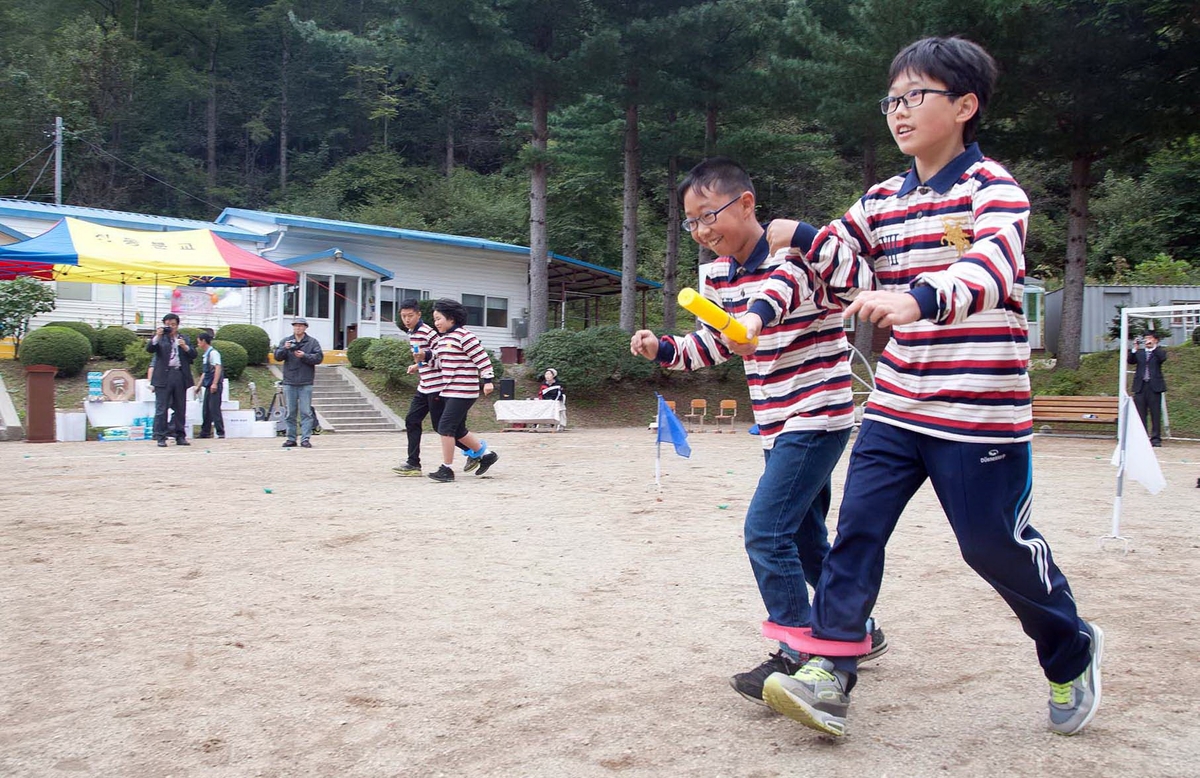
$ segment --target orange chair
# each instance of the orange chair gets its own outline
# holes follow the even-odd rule
[[[720,400],[719,412],[714,417],[714,422],[718,428],[719,433],[719,426],[722,421],[728,421],[731,433],[733,430],[733,424],[737,411],[737,401],[732,399]]]
[[[702,432],[703,430],[704,421],[707,414],[707,401],[704,399],[692,399],[690,405],[690,412],[684,415],[684,419],[694,422],[697,418]]]
[[[676,401],[666,400],[664,402],[672,413],[676,413]],[[651,432],[657,430],[658,426],[657,417],[649,423],[648,428]]]

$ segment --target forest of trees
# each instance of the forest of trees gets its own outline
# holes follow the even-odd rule
[[[626,271],[619,321],[628,330],[635,321],[634,274],[664,281],[663,324],[675,326],[675,290],[694,281],[699,253],[681,234],[672,183],[705,155],[724,154],[742,161],[755,177],[763,221],[782,215],[819,223],[839,216],[867,186],[904,168],[877,107],[890,59],[905,43],[928,34],[961,34],[987,46],[1002,67],[998,94],[980,129],[984,152],[1010,166],[1035,204],[1026,255],[1029,274],[1065,288],[1060,365],[1076,367],[1084,279],[1200,284],[1200,3],[1182,0],[470,0],[8,0],[0,8],[0,196],[53,201],[50,137],[57,115],[65,124],[64,203],[208,219],[228,205],[483,237],[531,246],[532,335],[547,328],[546,252],[551,251]]]

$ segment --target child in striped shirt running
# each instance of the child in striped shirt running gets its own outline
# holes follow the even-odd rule
[[[494,389],[494,371],[489,356],[477,337],[465,328],[467,311],[459,301],[443,298],[434,304],[433,323],[440,334],[432,349],[421,355],[424,361],[431,361],[440,373],[442,381],[440,395],[445,404],[437,427],[441,442],[443,464],[428,476],[435,481],[450,482],[454,480],[453,459],[456,443],[464,444],[469,450],[465,454],[479,462],[474,474],[483,475],[498,459],[498,453],[487,450],[487,444],[466,428],[466,415],[480,395],[481,388],[484,395],[490,395]]]
[[[757,346],[733,344],[707,325],[688,335],[656,337],[649,329],[636,332],[631,339],[631,351],[671,369],[692,370],[724,362],[736,354],[742,356],[754,414],[764,452],[765,467],[746,514],[744,534],[745,547],[770,621],[788,628],[809,626],[810,612],[807,584],[815,585],[828,544],[825,520],[831,498],[831,474],[846,445],[854,419],[850,369],[840,306],[806,289],[802,304],[762,331]],[[730,160],[712,157],[696,166],[677,188],[687,217],[683,225],[693,238],[719,255],[709,268],[702,292],[717,305],[736,315],[746,310],[752,296],[785,260],[785,253],[769,254],[764,229],[755,216],[755,189],[745,169]],[[761,705],[764,681],[775,671],[796,672],[808,657],[783,644],[759,666],[730,678],[734,690]],[[817,231],[803,224],[792,232],[796,243],[806,249]],[[872,650],[864,659],[876,658],[888,649],[882,630],[874,629]]]
[[[847,305],[846,313],[892,329],[852,454],[839,513],[837,539],[827,557],[813,604],[813,637],[839,641],[863,640],[863,621],[874,606],[882,580],[885,546],[905,505],[927,478],[931,481],[967,561],[1008,603],[1033,641],[1050,687],[1049,728],[1058,734],[1074,735],[1092,719],[1100,700],[1101,629],[1078,617],[1074,598],[1043,537],[1030,524],[1032,471],[1028,328],[1023,312],[1024,244],[1029,214],[1028,198],[1004,167],[983,156],[974,140],[976,126],[992,92],[997,69],[991,57],[978,45],[959,38],[926,38],[905,48],[891,63],[888,96],[879,102],[898,147],[913,158],[912,169],[871,188],[843,218],[820,231],[802,265],[780,268],[761,297],[786,311],[812,272]],[[858,675],[855,659],[814,657],[798,673],[772,675],[764,685],[764,699],[776,710],[826,734],[844,735],[851,691]],[[751,312],[742,321],[753,336],[765,320]],[[791,223],[771,224],[772,239],[789,235]]]

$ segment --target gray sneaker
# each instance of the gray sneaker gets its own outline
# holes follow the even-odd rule
[[[463,469],[463,472],[467,473],[472,472],[478,468],[480,464],[480,458],[467,456]]]
[[[1049,702],[1049,728],[1056,733],[1069,736],[1078,733],[1091,721],[1101,701],[1101,666],[1103,650],[1103,632],[1097,625],[1084,621],[1090,632],[1091,641],[1089,665],[1079,677],[1068,683],[1050,683],[1051,695]]]
[[[399,466],[392,468],[392,471],[402,476],[418,476],[422,475],[422,470],[420,464],[415,464],[409,461],[407,461]]]
[[[820,732],[839,737],[846,735],[846,719],[850,701],[840,681],[833,671],[833,663],[825,658],[813,656],[801,669],[791,676],[776,672],[768,677],[763,688],[763,699],[773,710]]]

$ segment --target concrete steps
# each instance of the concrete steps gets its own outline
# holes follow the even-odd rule
[[[312,404],[323,420],[323,425],[338,433],[375,432],[399,432],[402,428],[390,417],[381,412],[357,386],[342,375],[337,366],[322,366],[316,368]]]

